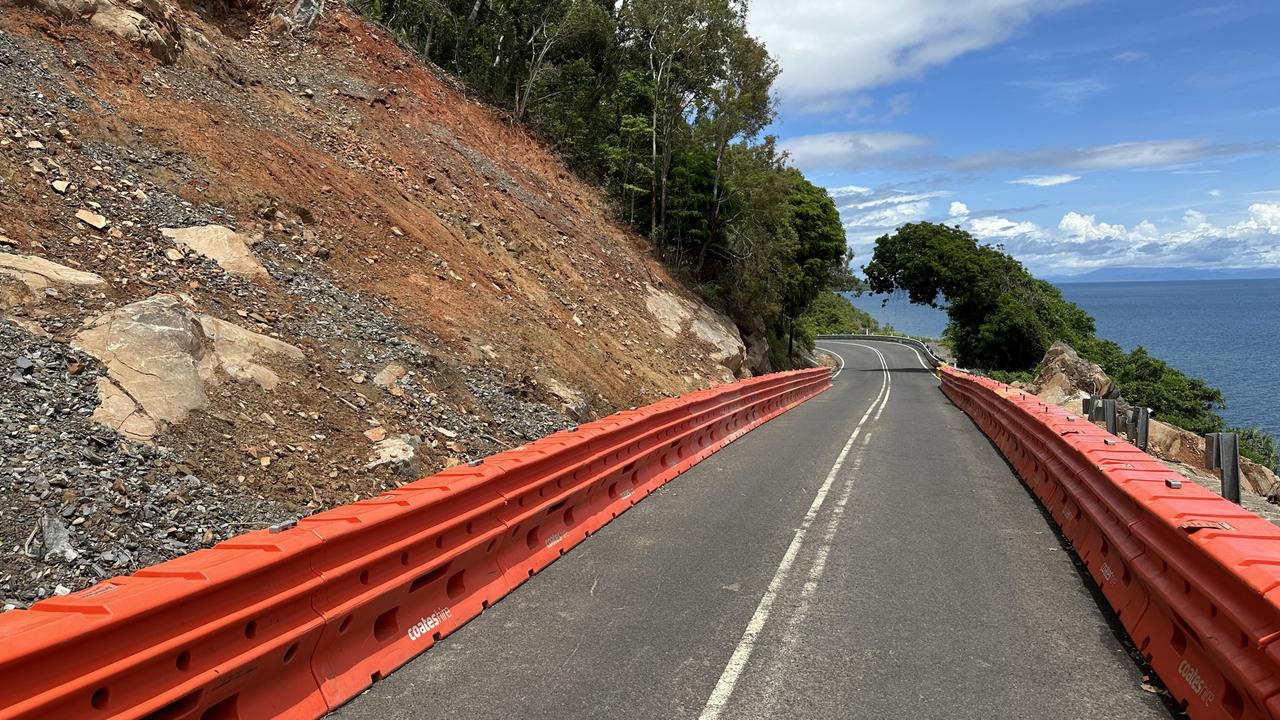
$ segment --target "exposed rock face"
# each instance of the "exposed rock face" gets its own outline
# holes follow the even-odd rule
[[[1104,398],[1118,398],[1118,391],[1115,385],[1099,365],[1081,358],[1070,346],[1058,341],[1047,351],[1040,372],[1028,388],[1030,392],[1038,395],[1047,402],[1061,404],[1068,400],[1096,394]]]
[[[81,271],[53,262],[37,256],[0,253],[0,275],[5,275],[20,281],[34,294],[42,293],[48,288],[55,285],[94,286],[106,285],[104,279],[95,273]]]
[[[217,225],[207,225],[184,228],[161,228],[161,233],[176,244],[184,245],[200,255],[210,258],[226,271],[248,278],[269,278],[268,272],[251,251],[249,239],[225,226]]]
[[[712,346],[711,358],[728,370],[726,380],[750,374],[745,365],[746,347],[734,324],[726,317],[704,306],[697,305],[674,294],[646,284],[647,296],[645,300],[646,308],[654,317],[663,333],[670,338],[675,338],[686,331],[698,339]]]
[[[180,27],[167,10],[154,0],[134,0],[130,3],[122,3],[111,0],[27,0],[27,4],[34,6],[64,21],[80,20],[132,43],[145,47],[154,57],[167,62],[175,61],[180,51]],[[133,9],[124,6],[131,5]]]
[[[280,380],[272,370],[254,361],[261,356],[278,355],[301,361],[303,353],[296,347],[206,315],[198,315],[186,307],[177,295],[161,294],[95,317],[76,335],[75,346],[106,364],[109,376],[98,384],[101,403],[93,417],[94,421],[107,425],[134,439],[151,439],[164,423],[179,423],[191,411],[207,406],[206,385],[217,382],[215,371],[220,370],[236,380],[254,382],[266,390],[274,389]]]

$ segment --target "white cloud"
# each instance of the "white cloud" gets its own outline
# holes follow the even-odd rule
[[[1072,106],[1079,104],[1090,96],[1105,91],[1109,87],[1095,78],[1086,77],[1061,80],[1049,80],[1021,81],[1010,83],[1014,86],[1034,90],[1040,94],[1044,102],[1052,107],[1065,105]]]
[[[1076,148],[1041,148],[1023,152],[993,151],[960,158],[951,163],[953,168],[960,170],[981,170],[1008,167],[1054,167],[1076,170],[1102,170],[1155,169],[1175,167],[1205,160],[1276,152],[1279,147],[1274,143],[1213,144],[1197,139],[1175,139],[1131,142]]]
[[[976,236],[981,239],[991,239],[1000,240],[1012,238],[1038,238],[1043,234],[1043,230],[1033,222],[1019,222],[996,216],[986,216],[970,219],[968,223],[968,229]]]
[[[851,216],[844,223],[845,229],[858,228],[895,228],[905,223],[914,222],[924,219],[928,213],[930,203],[926,200],[891,205]]]
[[[1249,206],[1250,220],[1233,227],[1234,228],[1247,231],[1252,230],[1263,230],[1274,235],[1280,235],[1280,202],[1273,202],[1269,203],[1256,203]]]
[[[958,201],[951,202],[948,215],[953,218],[959,218],[968,216],[970,211],[966,204]]]
[[[1074,4],[1076,0],[971,0],[961,3],[948,0],[754,0],[749,7],[749,29],[764,41],[783,67],[777,86],[784,98],[801,100],[838,96],[921,75],[926,69],[947,63],[962,54],[1001,42],[1018,32],[1034,15]]]
[[[1130,63],[1143,61],[1149,59],[1149,54],[1142,51],[1128,50],[1115,54],[1112,59],[1118,62],[1128,62]]]
[[[905,133],[891,132],[833,132],[792,138],[784,141],[782,145],[797,166],[805,170],[822,169],[856,169],[885,162],[889,158],[904,152],[923,147],[927,142],[921,137]]]
[[[850,185],[833,188],[828,188],[828,194],[833,198],[838,198],[856,195],[863,195],[870,194],[872,190],[866,187]]]
[[[1050,187],[1070,183],[1079,180],[1079,176],[1067,174],[1062,174],[1058,175],[1033,175],[1014,180],[1008,181],[1012,184],[1020,184],[1038,187]]]
[[[950,191],[931,191],[922,193],[896,193],[872,199],[846,205],[845,209],[863,210],[875,207],[908,203],[935,198],[950,196]]]
[[[1222,195],[1222,191],[1218,189],[1212,189],[1207,192],[1212,197],[1219,197]]]
[[[1232,267],[1280,267],[1280,201],[1250,204],[1245,219],[1229,224],[1214,224],[1204,212],[1192,209],[1185,211],[1180,225],[1163,229],[1145,220],[1131,227],[1101,220],[1095,215],[1072,211],[1064,214],[1055,229],[1042,228],[1034,223],[993,216],[959,219],[962,225],[980,239],[999,243],[1038,273],[1067,274],[1107,266]]]

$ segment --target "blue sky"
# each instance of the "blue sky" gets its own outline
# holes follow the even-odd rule
[[[859,266],[869,259],[875,238],[908,221],[927,220],[960,224],[988,242],[1000,243],[1038,274],[1062,276],[1107,266],[1280,267],[1280,4],[1269,0],[1218,4],[1172,1],[988,0],[752,0],[750,24],[783,66],[778,85],[779,117],[772,129],[797,165],[836,197]]]

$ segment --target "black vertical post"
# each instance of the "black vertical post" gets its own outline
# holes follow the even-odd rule
[[[1117,434],[1118,430],[1118,420],[1117,415],[1116,400],[1112,399],[1106,399],[1102,401],[1102,411],[1106,426],[1107,431],[1112,434]]]
[[[1219,433],[1218,450],[1222,474],[1222,496],[1238,505],[1241,501],[1240,478],[1240,466],[1238,446],[1238,436],[1234,433]]]
[[[1141,450],[1145,452],[1147,450],[1149,441],[1149,429],[1150,409],[1144,407],[1132,408],[1131,414],[1132,418],[1131,423],[1131,436],[1136,442],[1136,446]]]
[[[1090,421],[1100,419],[1100,415],[1096,414],[1100,411],[1100,397],[1095,394],[1083,400],[1082,405],[1083,415]]]

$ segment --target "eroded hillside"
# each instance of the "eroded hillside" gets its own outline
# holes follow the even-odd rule
[[[38,0],[25,7],[0,7],[0,464],[0,596],[6,607],[20,606],[262,526],[370,495],[443,467],[511,447],[577,421],[744,374],[747,353],[733,325],[692,298],[652,259],[645,242],[618,228],[595,190],[572,176],[538,141],[488,107],[476,102],[341,6],[289,8]]]

